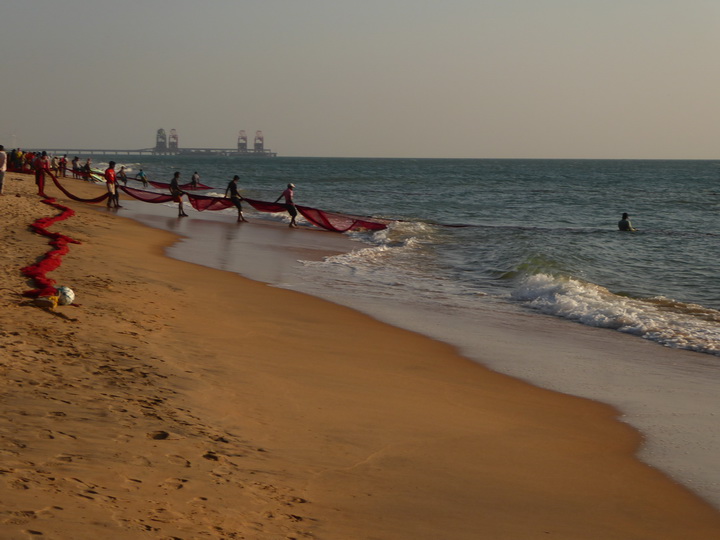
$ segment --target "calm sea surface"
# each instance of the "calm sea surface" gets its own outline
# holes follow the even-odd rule
[[[148,157],[141,163],[125,163],[133,172],[142,166],[152,180],[169,181],[173,171],[180,170],[186,181],[197,170],[203,182],[223,190],[234,173],[241,176],[240,187],[247,197],[273,201],[288,182],[296,183],[296,201],[301,204],[322,209],[399,220],[384,233],[354,235],[368,249],[327,262],[323,276],[333,274],[345,284],[350,275],[357,295],[404,298],[471,307],[472,302],[500,302],[594,326],[605,327],[639,336],[666,345],[720,356],[720,216],[720,162],[708,161],[514,160],[356,159],[301,158],[249,159],[228,158]],[[637,233],[618,232],[617,221],[628,211]]]

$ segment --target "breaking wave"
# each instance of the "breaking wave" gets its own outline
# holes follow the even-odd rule
[[[598,285],[573,278],[543,274],[534,274],[524,278],[510,295],[511,299],[539,312],[561,317],[591,326],[613,329],[648,339],[669,347],[706,353],[720,356],[720,311],[693,304],[688,304],[663,297],[645,298],[634,298],[614,293]]]

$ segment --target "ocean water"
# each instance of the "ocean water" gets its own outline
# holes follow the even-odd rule
[[[720,399],[716,392],[720,371],[720,161],[352,159],[304,158],[244,159],[225,157],[148,157],[139,162],[123,162],[133,174],[141,166],[151,179],[168,182],[176,169],[187,182],[195,171],[220,194],[234,174],[240,175],[240,190],[249,198],[275,201],[289,181],[296,185],[296,203],[317,208],[393,220],[387,231],[349,233],[357,248],[348,253],[298,264],[295,275],[268,279],[273,285],[296,289],[360,309],[380,319],[457,345],[466,355],[501,371],[552,389],[614,404],[647,438],[640,457],[678,479],[720,508],[720,430],[715,413],[720,414]],[[550,333],[594,339],[614,339],[629,351],[643,351],[642,356],[612,357],[585,346],[575,348],[546,338]],[[493,332],[508,329],[544,347],[563,349],[553,360],[536,361],[532,349],[504,341],[501,355],[493,355],[498,337]],[[627,211],[637,232],[619,232],[616,222]],[[252,219],[287,220],[285,215],[249,214]],[[234,221],[234,211],[227,211],[229,221]]]
[[[345,265],[356,280],[367,279],[365,294],[387,294],[383,289],[391,289],[394,295],[445,302],[500,301],[534,311],[631,334],[666,345],[720,356],[720,214],[720,163],[709,161],[484,160],[336,159],[305,158],[248,159],[218,158],[153,157],[128,167],[143,167],[153,180],[169,181],[174,170],[180,170],[187,181],[196,169],[204,183],[223,189],[233,174],[241,175],[240,188],[250,198],[274,200],[289,181],[295,183],[297,203],[328,210],[399,220],[383,233],[353,235],[363,244],[361,252],[331,261],[336,266]],[[636,233],[619,232],[616,224],[623,212],[630,213]]]

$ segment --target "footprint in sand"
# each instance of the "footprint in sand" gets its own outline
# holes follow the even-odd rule
[[[208,460],[214,461],[218,461],[220,460],[220,456],[218,455],[213,451],[207,451],[202,457]]]
[[[124,483],[126,484],[126,488],[129,492],[130,490],[135,491],[140,489],[142,485],[142,480],[128,477],[124,477]]]
[[[152,466],[152,462],[144,456],[137,455],[130,458],[130,461],[129,461],[131,465],[141,466],[145,466],[149,467]]]
[[[179,478],[168,478],[160,486],[173,489],[182,489],[189,479]]]
[[[168,461],[176,465],[183,467],[190,468],[191,466],[191,462],[185,458],[181,456],[177,455],[166,455]]]
[[[1,513],[7,516],[1,523],[9,525],[24,525],[37,518],[36,512],[30,510],[28,511],[11,511]]]

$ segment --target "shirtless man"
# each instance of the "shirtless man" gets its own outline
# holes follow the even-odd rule
[[[247,222],[243,215],[241,202],[243,199],[239,193],[237,189],[237,181],[239,180],[239,176],[235,175],[231,181],[227,186],[225,194],[225,199],[229,195],[231,200],[236,207],[238,211],[238,222]]]
[[[178,210],[178,217],[187,217],[188,215],[184,212],[183,205],[182,196],[185,192],[181,190],[179,186],[179,182],[180,172],[175,172],[173,178],[170,183],[169,189],[174,201],[179,203]]]
[[[123,185],[127,186],[127,175],[125,171],[125,166],[121,166],[120,170],[117,175],[118,179],[123,182]]]

